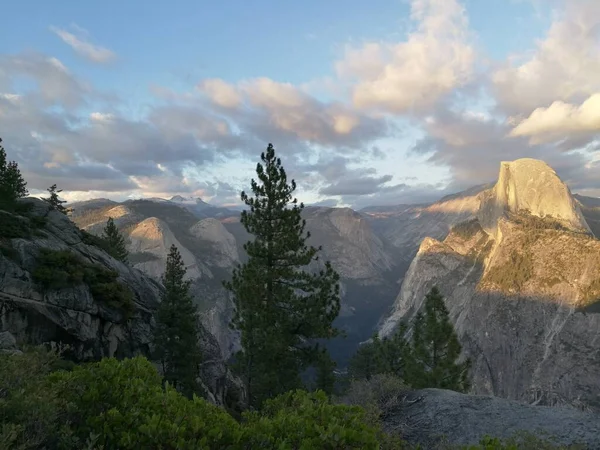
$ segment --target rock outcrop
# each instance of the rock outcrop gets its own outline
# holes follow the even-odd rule
[[[525,211],[534,216],[541,217],[552,217],[574,230],[591,232],[584,218],[578,203],[572,196],[569,189],[560,179],[552,168],[542,161],[525,158],[510,162],[502,162],[497,183],[493,189],[484,192],[480,195],[481,203],[477,216],[481,225],[490,234],[494,234],[497,229],[498,220],[508,213],[517,213]]]
[[[205,241],[211,244],[211,248],[206,253],[206,257],[212,264],[222,268],[232,268],[234,264],[239,262],[239,256],[237,248],[237,244],[235,238],[224,226],[220,221],[214,218],[207,218],[200,221],[190,228],[190,233],[199,240]]]
[[[426,449],[434,449],[443,440],[452,445],[475,445],[485,436],[507,439],[525,431],[540,438],[552,438],[555,443],[562,445],[578,444],[590,449],[600,448],[600,416],[594,413],[578,411],[571,408],[558,408],[524,405],[513,401],[487,396],[466,395],[451,391],[436,389],[424,389],[410,392],[406,395],[395,409],[386,412],[384,420],[384,430],[390,433],[398,434],[410,444],[415,445],[419,444]]]
[[[0,211],[0,221],[19,221],[25,228],[30,227],[33,231],[29,236],[13,237],[0,236],[2,251],[0,255],[0,331],[8,332],[18,340],[32,344],[53,343],[63,343],[70,347],[67,356],[76,361],[89,361],[112,356],[120,358],[138,354],[151,355],[155,312],[159,304],[162,287],[157,281],[141,272],[114,259],[98,247],[88,244],[84,234],[64,215],[53,210],[43,201],[36,199],[26,199],[33,207],[28,219]],[[115,271],[118,275],[117,281],[133,293],[133,307],[129,317],[120,307],[102,302],[95,298],[91,288],[86,282],[77,282],[59,289],[45,289],[35,281],[33,274],[38,266],[39,255],[42,249],[66,251],[76,256],[82,263]],[[202,368],[202,378],[214,402],[223,404],[226,399],[242,395],[238,381],[228,374],[217,340],[202,326],[202,348],[205,361]]]
[[[212,278],[212,274],[208,268],[202,263],[198,261],[191,251],[181,244],[166,223],[159,219],[154,217],[150,217],[138,223],[129,234],[128,251],[133,254],[137,253],[153,255],[156,258],[136,263],[135,266],[147,274],[157,279],[161,277],[166,266],[166,262],[171,246],[175,245],[178,249],[181,255],[186,268],[186,279],[196,279],[206,277]]]
[[[447,306],[464,350],[464,354],[473,360],[472,377],[473,393],[493,395],[538,404],[566,404],[600,408],[600,314],[596,313],[600,291],[600,242],[593,237],[566,187],[554,186],[561,181],[547,170],[537,172],[541,177],[539,185],[529,180],[528,175],[519,173],[519,169],[542,168],[547,166],[525,160],[526,164],[504,164],[498,184],[491,190],[482,192],[480,217],[487,224],[483,227],[479,219],[473,219],[456,226],[443,242],[428,238],[424,240],[405,277],[392,314],[380,328],[380,337],[392,334],[401,320],[408,320],[422,307],[426,293],[436,284],[445,297]],[[499,197],[502,208],[490,208],[488,200]],[[548,187],[552,199],[544,199],[543,187]],[[565,204],[557,203],[556,196],[561,196]],[[528,189],[525,194],[515,187]]]

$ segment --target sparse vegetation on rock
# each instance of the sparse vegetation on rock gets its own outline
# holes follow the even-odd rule
[[[129,289],[117,281],[119,275],[116,271],[94,264],[87,263],[79,258],[76,254],[68,250],[61,250],[41,249],[36,262],[36,267],[32,273],[33,279],[47,290],[57,290],[72,287],[84,283],[88,285],[94,299],[112,308],[122,310],[126,317],[131,315],[134,308],[133,295]]]

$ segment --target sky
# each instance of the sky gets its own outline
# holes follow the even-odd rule
[[[3,24],[0,28],[0,136],[9,159],[17,161],[34,196],[56,182],[69,202],[101,197],[117,200],[145,197],[195,196],[217,205],[238,205],[240,190],[248,190],[262,151],[272,142],[290,178],[296,179],[298,199],[306,203],[355,207],[427,202],[478,184],[496,180],[500,162],[529,157],[545,160],[575,192],[600,197],[600,1],[592,0],[306,0],[300,2],[265,0],[180,0],[77,2],[20,1],[3,4]]]

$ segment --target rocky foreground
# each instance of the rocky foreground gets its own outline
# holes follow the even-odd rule
[[[385,414],[384,427],[387,432],[401,435],[405,440],[414,445],[419,444],[426,449],[435,449],[437,444],[445,441],[453,445],[475,445],[485,436],[508,438],[520,432],[527,432],[540,437],[552,437],[555,443],[564,445],[579,444],[588,449],[600,449],[600,415],[569,408],[558,408],[527,405],[496,397],[467,395],[451,391],[438,389],[425,389],[409,392],[396,407]]]

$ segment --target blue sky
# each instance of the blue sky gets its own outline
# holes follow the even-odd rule
[[[0,112],[0,133],[10,157],[16,159],[27,176],[33,193],[55,179],[71,200],[101,196],[119,199],[134,196],[199,195],[215,203],[232,204],[247,184],[259,154],[271,140],[300,186],[299,195],[304,201],[356,206],[431,200],[448,192],[493,179],[499,161],[526,156],[540,157],[550,163],[575,191],[597,193],[596,139],[599,130],[595,98],[600,82],[591,72],[597,68],[600,9],[594,0],[442,0],[306,1],[302,2],[248,1],[156,1],[52,2],[24,0],[4,6],[6,20],[0,32]]]

